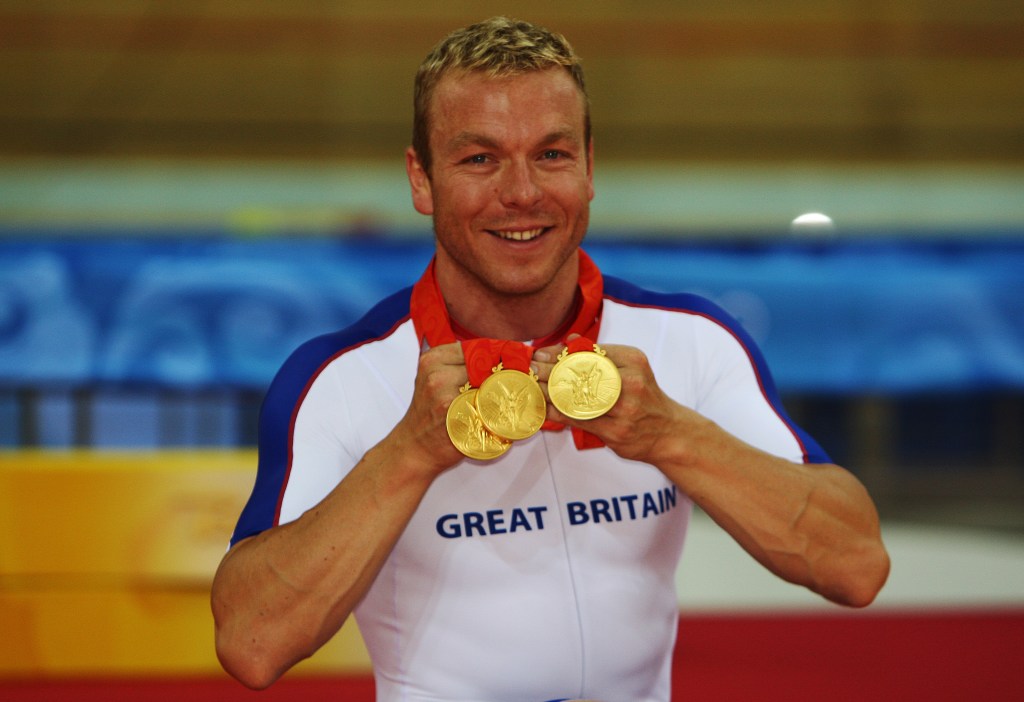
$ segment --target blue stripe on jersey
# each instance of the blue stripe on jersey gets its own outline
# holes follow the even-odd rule
[[[646,290],[618,278],[604,276],[604,297],[629,306],[650,307],[698,314],[712,320],[728,330],[743,346],[752,362],[764,395],[773,409],[794,435],[803,450],[805,463],[830,463],[831,459],[815,440],[793,422],[785,411],[780,397],[766,362],[756,343],[734,318],[711,301],[697,295],[686,293],[658,293]]]
[[[303,344],[286,360],[269,387],[261,408],[259,422],[259,459],[257,475],[253,491],[240,517],[231,541],[232,546],[242,539],[259,533],[275,525],[281,496],[287,480],[290,466],[292,427],[295,415],[310,385],[327,363],[345,352],[368,342],[385,337],[410,316],[410,286],[381,301],[359,320],[343,330],[318,337]]]

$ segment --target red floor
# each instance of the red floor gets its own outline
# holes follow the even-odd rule
[[[1024,701],[1024,610],[969,612],[869,613],[842,616],[814,614],[778,614],[722,616],[686,616],[681,619],[673,686],[674,700],[699,700],[703,702],[825,700],[832,702],[979,700],[990,701]],[[75,702],[230,702],[252,700],[264,702],[305,702],[328,699],[349,702],[373,702],[373,682],[368,678],[285,678],[267,691],[251,693],[229,679],[157,679],[0,681],[0,700],[15,702],[71,700]]]

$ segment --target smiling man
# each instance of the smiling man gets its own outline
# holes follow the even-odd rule
[[[587,97],[579,61],[564,38],[528,23],[496,18],[452,33],[423,61],[416,79],[414,140],[405,158],[414,207],[433,219],[437,254],[419,282],[381,302],[353,327],[307,342],[286,362],[268,390],[260,420],[259,467],[255,486],[215,580],[212,596],[219,658],[229,672],[250,687],[263,688],[328,641],[354,612],[373,660],[378,700],[488,702],[584,698],[654,702],[668,701],[677,612],[674,579],[692,506],[698,504],[771,572],[844,605],[870,604],[887,577],[888,563],[873,503],[859,482],[825,455],[784,413],[761,355],[741,328],[706,300],[687,294],[655,294],[603,275],[580,247],[588,226],[594,160]],[[498,418],[536,426],[528,436],[502,434]],[[579,415],[558,396],[589,405]],[[528,397],[539,398],[539,416],[530,416]]]
[[[578,267],[577,252],[587,230],[593,189],[590,146],[585,137],[586,99],[568,71],[558,66],[498,78],[484,71],[451,70],[434,85],[429,120],[429,167],[422,162],[412,147],[406,153],[415,209],[433,217],[437,243],[436,274],[453,319],[473,321],[477,335],[499,338],[538,338],[554,330],[567,315],[575,294]],[[523,319],[530,319],[530,328],[522,329]]]

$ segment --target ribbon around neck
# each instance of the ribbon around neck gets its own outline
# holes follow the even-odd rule
[[[435,271],[436,258],[432,259],[421,278],[414,284],[410,301],[410,313],[420,345],[430,347],[461,341],[470,383],[475,388],[491,374],[492,369],[500,361],[503,367],[528,372],[530,359],[536,348],[565,342],[566,338],[573,334],[582,335],[569,344],[574,347],[585,344],[585,349],[591,350],[599,334],[603,296],[603,278],[597,266],[583,250],[578,249],[579,268],[578,285],[579,301],[576,307],[576,314],[551,335],[526,344],[520,342],[473,337],[467,332],[456,333],[438,284]],[[575,445],[579,451],[605,445],[599,438],[575,426],[572,430]],[[547,420],[541,429],[547,431],[559,431],[565,428],[563,424]]]

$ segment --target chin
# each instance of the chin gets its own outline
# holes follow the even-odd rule
[[[499,294],[512,297],[526,297],[544,292],[548,287],[552,279],[549,277],[535,276],[506,278],[490,281],[490,287]]]

